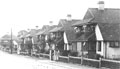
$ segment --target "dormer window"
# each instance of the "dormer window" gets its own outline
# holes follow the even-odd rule
[[[80,32],[80,28],[76,27],[74,29],[76,33]]]
[[[90,32],[94,31],[95,27],[95,25],[83,25],[83,32]]]
[[[55,34],[53,33],[51,33],[51,38],[54,38],[55,36]]]
[[[83,25],[83,32],[86,32],[87,30],[87,25]]]
[[[85,32],[91,32],[95,30],[95,24],[85,24],[85,25],[74,27],[74,29],[76,33]]]

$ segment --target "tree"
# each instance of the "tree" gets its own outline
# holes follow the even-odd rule
[[[18,37],[20,37],[28,33],[26,30],[20,30],[18,33]]]

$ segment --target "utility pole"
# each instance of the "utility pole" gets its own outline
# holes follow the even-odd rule
[[[12,27],[11,30],[11,35],[10,46],[11,52],[10,52],[12,55],[13,51],[12,49],[14,48],[12,46],[13,44],[12,40],[13,42],[12,37]]]

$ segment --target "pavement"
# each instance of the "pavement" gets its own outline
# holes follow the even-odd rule
[[[47,59],[40,57],[39,58],[28,56],[19,55],[15,54],[11,54],[4,52],[0,51],[0,69],[97,69],[97,68],[86,66],[81,65],[79,64],[65,63],[61,62],[51,61]]]

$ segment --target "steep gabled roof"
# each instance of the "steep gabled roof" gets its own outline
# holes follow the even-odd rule
[[[50,27],[49,25],[43,25],[42,30],[44,30]]]
[[[47,34],[49,34],[49,31],[58,26],[54,25],[52,26],[48,26],[45,28],[39,31],[36,35]]]
[[[63,31],[63,29],[62,31],[63,27],[56,27],[49,31],[50,32],[54,32]]]
[[[100,29],[101,32],[104,40],[120,40],[120,9],[106,8],[104,10],[100,10],[97,8],[89,8],[86,13],[82,21],[81,21],[77,23],[76,23],[75,27],[77,24],[77,26],[85,24],[97,23],[99,25]],[[88,20],[91,19],[93,20]],[[85,23],[82,23],[83,22]]]
[[[105,10],[98,10],[98,8],[89,8],[86,13],[83,19],[84,21],[84,19],[88,19],[92,18],[94,19],[90,22],[97,23],[120,23],[120,9],[108,8],[103,9]]]
[[[71,26],[75,23],[82,20],[77,19],[68,20],[66,19],[61,19],[59,22],[58,26],[62,26],[64,30],[69,30],[73,28]]]
[[[32,37],[35,36],[38,31],[35,29],[31,29],[29,33],[28,31],[28,35],[27,33],[26,37],[30,37],[28,36]]]
[[[66,34],[66,35],[68,42],[75,41],[76,39],[76,34],[73,27],[71,27],[72,25],[81,20],[76,19],[73,19],[69,21],[65,19],[61,19],[59,22],[58,26],[62,26],[64,31]]]
[[[57,25],[53,25],[51,26],[47,29],[46,30],[43,34],[49,34],[49,31],[56,27],[57,27]]]
[[[2,36],[1,40],[11,40],[11,35],[5,34],[7,35]],[[18,41],[19,38],[17,36],[13,35],[12,36],[12,40],[14,40]]]
[[[37,33],[36,34],[36,35],[40,35],[44,33],[46,30],[42,30]]]
[[[85,19],[77,22],[72,25],[73,26],[80,26],[88,24],[91,24],[89,22],[94,18],[88,18],[90,19]]]

